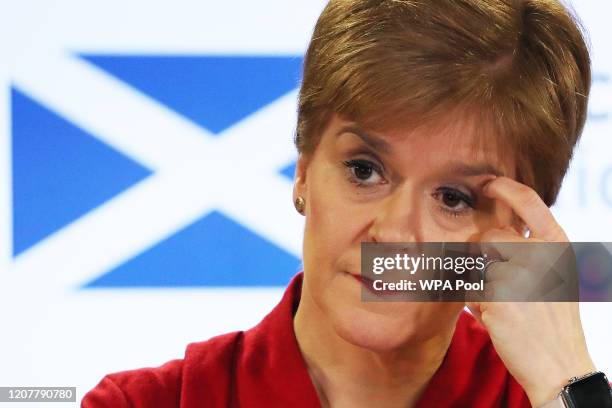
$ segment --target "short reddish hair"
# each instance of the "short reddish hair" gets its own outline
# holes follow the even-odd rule
[[[498,142],[503,140],[515,149],[518,179],[535,189],[548,206],[554,203],[586,119],[591,77],[589,52],[580,25],[574,15],[556,0],[330,0],[319,18],[305,57],[303,79],[299,97],[298,119],[295,143],[300,153],[309,154],[313,152],[332,114],[336,113],[372,129],[380,130],[435,122],[449,113],[459,111],[491,126]]]

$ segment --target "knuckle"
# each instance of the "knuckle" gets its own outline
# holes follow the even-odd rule
[[[521,195],[524,206],[529,207],[534,207],[539,205],[542,201],[539,195],[532,189],[526,186],[522,186],[519,194]]]

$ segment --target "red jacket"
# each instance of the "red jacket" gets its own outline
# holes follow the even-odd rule
[[[293,329],[293,317],[300,299],[303,272],[299,272],[292,280],[278,305],[257,325],[250,330],[229,333],[187,346],[184,359],[171,361],[157,368],[145,368],[111,374],[104,377],[97,386],[86,394],[82,401],[82,407],[180,407],[185,408],[220,407],[285,407],[300,408],[320,407],[318,398],[297,343]],[[489,408],[494,407],[520,408],[531,407],[524,391],[509,373],[495,351],[488,335],[469,313],[464,311],[459,318],[452,341],[442,364],[429,383],[418,404],[418,408],[443,407]]]

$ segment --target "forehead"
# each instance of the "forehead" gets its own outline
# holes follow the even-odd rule
[[[458,171],[473,172],[479,169],[484,172],[515,178],[515,159],[513,151],[493,129],[485,123],[478,123],[469,117],[453,116],[435,123],[390,128],[382,130],[373,130],[365,128],[358,123],[335,115],[330,122],[329,130],[332,137],[358,140],[387,156],[410,160],[421,166],[454,166]],[[466,164],[473,168],[469,171]]]

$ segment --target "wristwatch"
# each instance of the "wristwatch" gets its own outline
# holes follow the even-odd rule
[[[540,408],[551,408],[555,407],[564,408],[612,408],[612,390],[607,378],[603,372],[594,372],[578,377],[572,377],[566,386],[564,386],[556,399],[546,404]]]

